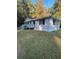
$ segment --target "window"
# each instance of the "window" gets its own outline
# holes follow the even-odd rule
[[[45,25],[45,20],[43,19],[41,20],[39,20],[39,25]]]
[[[55,20],[53,18],[53,25],[55,25]]]
[[[33,21],[34,26],[35,25],[35,21]]]
[[[25,24],[29,24],[29,22],[25,22]]]
[[[53,19],[53,25],[56,25],[56,21],[57,20]]]

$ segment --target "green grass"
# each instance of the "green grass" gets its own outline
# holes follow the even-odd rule
[[[18,31],[17,36],[17,59],[61,59],[61,49],[53,42],[53,38],[54,34],[53,33],[38,31]]]
[[[56,37],[57,35],[60,39],[61,37],[61,30],[57,30],[57,31],[50,32],[53,33]]]

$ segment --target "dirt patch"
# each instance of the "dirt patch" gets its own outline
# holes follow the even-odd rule
[[[60,47],[61,47],[61,38],[60,38],[56,36],[54,36],[53,42]]]

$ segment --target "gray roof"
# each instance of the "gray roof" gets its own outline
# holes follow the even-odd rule
[[[33,21],[37,20],[41,20],[50,18],[52,17],[46,17],[42,18],[34,19],[30,18],[26,18],[24,22]]]
[[[52,17],[49,17],[51,16],[47,17],[36,19],[26,18],[24,22],[32,21],[39,20],[48,19]],[[51,19],[55,20],[62,21],[60,20],[53,18]]]
[[[26,18],[24,22],[32,21],[33,20],[37,20],[35,19]]]

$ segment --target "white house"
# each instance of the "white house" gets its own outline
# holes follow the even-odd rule
[[[19,28],[27,30],[29,29],[34,30],[47,31],[48,32],[58,30],[60,29],[60,20],[54,19],[53,19],[50,17],[44,17],[46,18],[34,19],[27,19],[23,22],[25,23]]]

